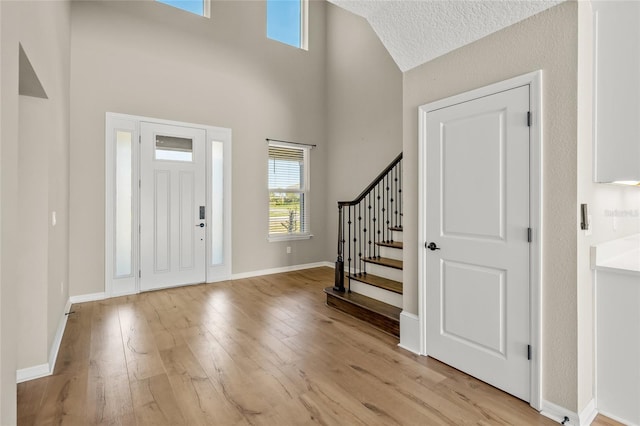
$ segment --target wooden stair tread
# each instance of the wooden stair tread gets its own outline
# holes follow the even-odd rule
[[[397,269],[403,269],[403,261],[399,260],[381,257],[375,258],[364,258],[362,259],[364,262],[371,263],[383,266],[385,266]]]
[[[393,226],[388,228],[392,231],[397,231],[401,232],[403,231],[403,227],[401,226]]]
[[[399,294],[403,294],[403,286],[402,282],[392,280],[382,277],[371,274],[362,274],[358,276],[356,275],[349,275],[350,279],[358,281],[380,288]]]
[[[403,242],[401,241],[392,241],[388,242],[379,242],[375,243],[376,245],[381,246],[395,248],[399,249],[403,249]]]
[[[327,295],[327,305],[337,309],[366,322],[390,334],[399,337],[399,318],[402,310],[399,308],[357,293],[341,292],[335,291],[332,287],[328,287],[323,290]]]

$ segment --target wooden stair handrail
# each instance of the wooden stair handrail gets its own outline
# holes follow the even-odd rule
[[[374,187],[379,184],[390,171],[399,163],[403,156],[402,152],[387,166],[361,194],[352,201],[338,201],[338,206],[349,206],[356,205],[363,200],[366,195],[371,192]]]

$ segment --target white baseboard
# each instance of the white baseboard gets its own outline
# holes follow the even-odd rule
[[[59,320],[58,327],[49,351],[48,363],[20,369],[16,371],[16,382],[19,383],[51,375],[53,372],[67,321],[68,315],[67,316],[72,304],[71,299],[68,299],[61,317]]]
[[[566,416],[570,420],[564,425],[580,426],[578,414],[558,405],[542,399],[540,415],[541,414],[559,423],[563,422]]]
[[[419,318],[416,314],[409,313],[403,310],[400,315],[400,342],[397,346],[416,354],[420,354],[420,333]]]
[[[591,399],[585,408],[579,413],[579,417],[580,425],[590,425],[595,419],[598,414],[598,410],[596,408],[595,399]]]
[[[636,423],[634,423],[626,419],[624,419],[620,417],[610,413],[606,411],[602,411],[598,410],[599,415],[600,414],[624,425],[631,426],[640,426]]]
[[[71,299],[68,299],[64,309],[63,314],[59,321],[57,331],[51,346],[49,354],[49,365],[52,374],[55,367],[55,364],[59,350],[62,340],[63,335],[65,330],[68,317],[67,313],[70,312],[71,306],[72,304]]]
[[[551,419],[560,423],[567,417],[570,420],[564,424],[566,425],[573,426],[587,426],[592,423],[598,413],[595,407],[595,400],[592,399],[582,411],[578,414],[558,405],[542,399],[542,407],[541,414]]]
[[[17,370],[16,373],[16,383],[20,383],[31,380],[47,376],[51,374],[50,368],[48,363],[38,365]]]
[[[71,304],[90,302],[94,301],[103,300],[107,297],[105,292],[101,292],[99,293],[95,293],[82,295],[72,296],[70,298]],[[118,296],[113,296],[116,297]]]
[[[232,274],[231,280],[235,280],[260,276],[294,271],[314,268],[321,267],[333,267],[333,264],[329,262],[317,262],[314,263],[295,265],[284,267],[273,268],[269,269],[246,272],[242,273]]]

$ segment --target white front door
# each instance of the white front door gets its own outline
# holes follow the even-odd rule
[[[523,86],[429,112],[426,116],[426,183],[425,187],[426,313],[426,348],[427,354],[524,400],[530,400],[530,365],[528,354],[530,341],[529,266],[529,129],[528,124],[529,86]]]
[[[206,276],[205,268],[206,244],[205,146],[206,132],[202,129],[142,122],[140,129],[141,135],[140,240],[140,287],[142,291],[195,283],[205,282]]]

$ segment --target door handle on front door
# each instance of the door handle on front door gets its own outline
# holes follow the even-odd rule
[[[204,223],[200,223],[200,224],[194,226],[198,227],[202,227],[200,228],[205,227],[205,224]]]
[[[440,250],[439,246],[438,248],[436,244],[437,243],[432,242],[428,244],[425,241],[425,248],[427,248],[431,250],[431,251]]]

